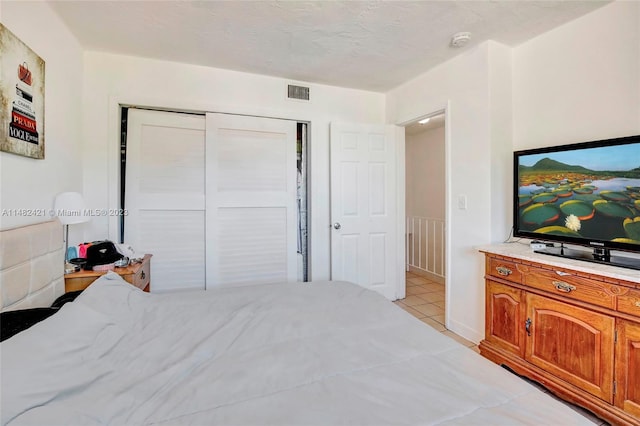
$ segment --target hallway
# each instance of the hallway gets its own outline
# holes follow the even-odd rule
[[[393,302],[415,317],[439,331],[477,352],[478,352],[477,346],[472,342],[465,339],[446,329],[445,324],[445,286],[422,276],[410,272],[406,272],[406,298]]]

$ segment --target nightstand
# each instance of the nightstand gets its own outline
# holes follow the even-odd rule
[[[116,268],[113,271],[121,276],[127,282],[147,292],[150,292],[150,266],[151,254],[145,254],[141,263],[133,263],[126,267]],[[80,271],[64,275],[65,281],[65,292],[82,290],[89,286],[95,280],[107,272],[85,271]]]

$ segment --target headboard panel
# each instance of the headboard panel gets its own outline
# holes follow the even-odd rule
[[[64,293],[64,253],[62,224],[57,220],[0,231],[0,310],[4,311],[49,306],[56,298]]]

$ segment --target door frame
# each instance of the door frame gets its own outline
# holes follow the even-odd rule
[[[307,124],[307,259],[307,281],[313,280],[313,264],[312,259],[314,247],[314,240],[313,229],[315,223],[313,209],[314,185],[314,181],[311,177],[311,163],[314,157],[312,141],[313,129],[312,116],[295,110],[287,110],[243,107],[187,101],[181,99],[124,95],[108,96],[107,154],[107,209],[118,210],[120,203],[121,147],[121,107],[138,108],[183,113],[217,113],[243,115],[292,121]],[[120,234],[119,216],[110,215],[107,219],[107,239],[119,242]]]
[[[445,119],[445,180],[445,250],[445,327],[449,330],[449,313],[452,302],[450,297],[451,255],[451,245],[447,243],[451,241],[451,211],[450,207],[451,169],[451,110],[450,101],[448,100],[431,108],[429,112],[415,116],[409,119],[396,123],[404,131],[406,126],[422,119],[444,113]],[[406,251],[406,244],[404,244],[406,220],[405,216],[406,198],[405,176],[406,172],[405,155],[405,139],[396,142],[401,146],[397,146],[397,171],[398,175],[396,191],[398,195],[398,233],[403,242],[399,246],[398,255],[402,260],[404,266]],[[401,294],[398,287],[398,295],[404,295],[406,291],[404,287]],[[403,276],[405,271],[403,266],[402,271]],[[403,278],[401,285],[405,286]]]

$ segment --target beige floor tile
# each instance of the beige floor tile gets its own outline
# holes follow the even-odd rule
[[[406,287],[406,294],[407,296],[412,295],[424,294],[429,292],[429,290],[422,287],[424,286],[421,285],[412,285],[414,286],[410,286]]]
[[[417,296],[422,299],[426,302],[429,303],[442,302],[446,299],[445,298],[444,294],[439,292],[430,292],[426,293],[418,293]]]
[[[431,316],[431,318],[440,323],[446,326],[445,323],[445,316],[444,314],[441,314],[437,315]]]
[[[431,284],[426,284],[421,287],[423,287],[427,289],[431,292],[433,292],[440,291],[444,293],[445,288],[444,285],[436,283],[429,283]]]
[[[444,311],[446,308],[446,304],[444,300],[440,301],[431,302],[435,305],[443,309]]]
[[[429,283],[427,279],[420,277],[415,277],[407,279],[406,280],[407,284],[409,283],[418,285],[423,284],[427,284]]]
[[[444,316],[445,286],[430,279],[407,271],[405,276],[406,280],[406,295],[405,299],[395,302],[398,306],[437,330],[441,332],[446,330]],[[421,303],[416,304],[417,298],[422,299]]]
[[[442,332],[446,330],[446,328],[440,323],[428,317],[424,317],[419,319],[433,328],[437,331]]]
[[[403,299],[401,299],[401,301],[404,305],[412,307],[416,305],[421,305],[425,303],[425,301],[421,298],[417,296],[413,295],[409,295]]]
[[[448,336],[452,338],[467,347],[471,347],[476,346],[476,344],[472,342],[467,340],[451,331],[448,330],[441,333]]]
[[[403,309],[415,317],[419,319],[424,318],[426,315],[423,313],[422,313],[411,307],[405,306],[399,306]]]
[[[438,307],[432,304],[419,304],[417,305],[413,305],[412,308],[422,313],[426,316],[430,316],[429,317],[437,315],[444,314],[444,309]]]

